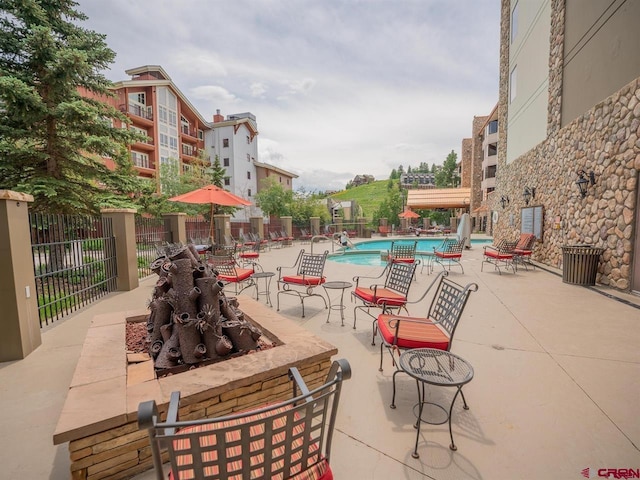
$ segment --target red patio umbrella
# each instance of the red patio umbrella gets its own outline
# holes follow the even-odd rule
[[[398,216],[401,218],[411,219],[420,218],[420,215],[415,212],[411,210],[405,210],[405,211],[399,214]]]
[[[215,205],[228,206],[243,206],[252,205],[249,201],[215,185],[207,185],[207,186],[167,199],[170,201],[197,204],[211,204],[211,219],[210,236],[213,237],[213,214]]]

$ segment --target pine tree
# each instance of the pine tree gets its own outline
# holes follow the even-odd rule
[[[113,128],[113,119],[127,120],[120,112],[100,100],[110,94],[110,82],[100,73],[114,61],[115,53],[106,46],[105,36],[75,25],[88,17],[75,9],[77,3],[71,0],[0,0],[0,125],[0,188],[20,191],[34,195],[33,209],[62,213],[97,213],[102,206],[118,207],[133,206],[136,195],[151,193],[152,186],[136,177],[126,146],[137,136],[127,129]],[[102,156],[111,157],[115,166],[112,170],[105,165]]]
[[[224,179],[226,171],[221,165],[218,154],[216,155],[213,163],[211,169],[211,179],[212,179],[211,183],[221,188],[224,188]]]
[[[452,150],[447,157],[442,166],[435,174],[435,183],[437,187],[441,188],[456,187],[458,182],[457,167],[457,154]]]

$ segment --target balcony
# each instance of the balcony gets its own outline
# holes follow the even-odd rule
[[[153,111],[151,106],[144,106],[132,103],[127,105],[123,104],[119,107],[121,112],[127,113],[131,116],[134,121],[139,121],[146,125],[153,125]]]
[[[132,151],[131,154],[131,160],[134,166],[138,168],[147,169],[151,169],[152,167],[148,155]]]
[[[191,138],[197,139],[197,130],[189,128],[190,127],[186,125],[182,125],[180,129],[180,131],[181,135],[190,137]]]
[[[147,137],[147,139],[142,141],[136,141],[134,145],[137,149],[141,149],[149,151],[153,151],[155,149],[154,142],[153,138]]]

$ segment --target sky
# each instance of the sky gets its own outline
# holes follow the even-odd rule
[[[340,190],[357,174],[371,174],[378,180],[387,178],[394,167],[417,167],[421,162],[441,164],[452,150],[460,157],[462,139],[470,137],[473,116],[488,115],[497,102],[500,0],[79,0],[78,10],[90,17],[80,25],[106,35],[106,44],[116,52],[116,60],[104,76],[113,81],[129,79],[124,70],[145,65],[160,65],[204,118],[211,121],[218,108],[223,116],[250,111],[258,118],[258,160],[295,173],[294,189],[310,191]]]

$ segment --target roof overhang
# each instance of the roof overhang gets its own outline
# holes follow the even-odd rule
[[[426,209],[469,208],[471,195],[471,188],[447,188],[445,189],[414,189],[408,190],[407,202],[407,206],[413,209]]]

